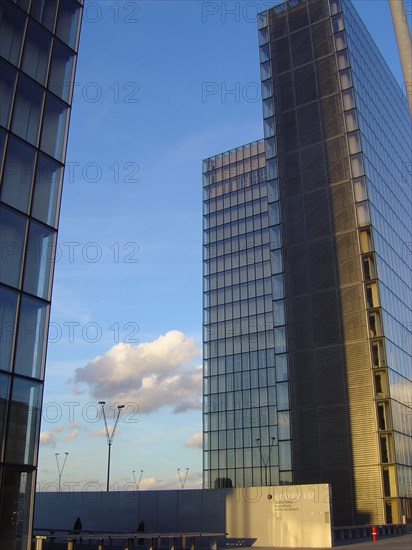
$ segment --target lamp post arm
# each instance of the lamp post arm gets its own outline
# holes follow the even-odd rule
[[[105,412],[104,405],[101,405],[103,416],[105,428],[107,440],[107,443],[110,444],[110,438],[108,426]]]
[[[61,471],[61,475],[63,473],[66,462],[67,461],[68,453],[65,453],[65,457]]]
[[[115,422],[112,432],[111,436],[110,437],[110,444],[113,441],[116,429],[119,419],[121,411],[121,407],[120,409],[119,407],[118,412]]]

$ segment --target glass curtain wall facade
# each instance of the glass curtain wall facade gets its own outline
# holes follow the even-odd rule
[[[265,485],[291,481],[291,469],[288,415],[287,372],[285,366],[285,356],[281,355],[275,368],[275,351],[273,324],[272,274],[270,242],[268,188],[266,181],[264,139],[204,160],[204,440],[205,488],[232,486]],[[282,316],[277,305],[276,315]]]
[[[0,295],[1,348],[0,353],[0,547],[12,550],[25,550],[31,547],[31,534],[46,350],[53,272],[54,249],[56,241],[64,162],[83,2],[71,0],[22,0],[14,2],[2,0],[0,7],[0,169],[0,236],[1,240]]]
[[[411,129],[407,102],[350,1],[342,0],[290,0],[260,14],[258,23],[264,123],[272,303],[273,348],[275,378],[282,388],[282,403],[289,403],[283,412],[275,414],[278,426],[287,423],[290,472],[280,483],[332,483],[334,524],[392,523],[411,518],[411,387],[412,373],[410,325],[411,311],[411,269],[408,245],[411,241],[411,162],[410,153]],[[217,414],[218,429],[227,429]],[[205,462],[205,470],[215,471],[217,463],[212,467]],[[221,232],[226,230],[224,206]],[[279,464],[281,439],[276,440]],[[213,394],[205,383],[205,397]],[[213,452],[206,438],[205,451]],[[214,477],[226,476],[218,469]],[[249,484],[252,475],[243,473]],[[226,463],[227,472],[233,464]]]

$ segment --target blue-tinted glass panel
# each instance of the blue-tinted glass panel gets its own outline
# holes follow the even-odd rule
[[[27,78],[20,76],[17,91],[13,113],[12,130],[16,134],[30,143],[36,146],[38,138],[43,95],[42,89],[38,86],[34,84]]]
[[[23,289],[28,292],[42,298],[46,299],[50,299],[51,279],[53,270],[55,251],[55,245],[56,231],[32,221],[30,225],[26,256],[24,279]]]
[[[5,127],[8,128],[11,110],[11,106],[14,92],[17,71],[8,64],[0,60],[0,124]]]
[[[35,149],[15,138],[10,137],[5,161],[1,194],[2,201],[22,211],[27,213],[29,208],[34,170],[35,154]]]
[[[62,180],[62,174],[63,170],[60,164],[55,162],[43,155],[39,155],[37,165],[37,169],[35,177],[32,207],[32,216],[49,225],[57,227],[58,216],[61,192]]]
[[[23,296],[21,301],[17,337],[17,343],[14,369],[16,373],[40,379],[43,375],[45,347],[47,336],[47,326],[49,306],[43,302],[29,297]]]
[[[48,29],[51,31],[53,31],[55,23],[57,6],[58,0],[36,0],[32,2],[30,12],[33,17]]]
[[[59,38],[73,49],[76,50],[77,46],[79,30],[79,23],[81,11],[79,4],[73,0],[65,0],[60,2],[57,22],[56,33]]]
[[[0,209],[0,248],[2,252],[0,256],[0,281],[14,287],[19,288],[22,268],[22,261],[24,248],[26,227],[26,218],[1,206]]]
[[[75,62],[75,56],[74,52],[59,42],[56,41],[54,45],[51,66],[48,86],[51,91],[65,101],[69,103],[71,100],[74,83],[73,81]]]
[[[40,382],[21,379],[15,376],[12,390],[8,428],[9,433],[13,433],[13,437],[7,439],[6,452],[6,460],[18,464],[31,464],[35,463],[37,442],[40,425],[42,386]]]
[[[45,31],[38,25],[31,21],[28,26],[25,42],[25,46],[23,54],[22,65],[22,69],[35,80],[44,85],[46,81],[52,38],[50,34]]]
[[[18,294],[10,289],[0,286],[0,333],[1,337],[0,356],[0,369],[6,371],[11,370],[12,349],[13,349],[16,319]]]
[[[1,38],[0,43],[0,55],[12,63],[17,66],[19,62],[25,23],[25,17],[21,12],[9,3],[5,3],[1,5],[0,20],[0,34]]]
[[[68,106],[49,95],[47,98],[43,118],[43,124],[41,142],[41,149],[58,160],[62,160],[65,150],[67,123],[68,122],[69,110]]]
[[[8,404],[10,385],[10,375],[4,373],[0,373],[0,460],[3,460],[4,443],[4,439],[6,423],[7,408]]]

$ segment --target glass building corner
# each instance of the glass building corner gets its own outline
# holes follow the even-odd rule
[[[31,546],[31,535],[47,339],[53,274],[53,252],[56,241],[65,155],[83,2],[74,0],[2,0],[0,8],[0,93],[1,97],[0,120],[0,236],[1,240],[0,277],[0,310],[1,332],[0,365],[0,546],[9,550],[28,550]]]

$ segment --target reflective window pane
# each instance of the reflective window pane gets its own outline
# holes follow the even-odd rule
[[[56,231],[47,228],[31,221],[27,247],[23,290],[45,299],[49,299],[50,295],[52,268],[54,264],[55,244]]]
[[[335,34],[335,45],[336,51],[339,51],[344,49],[347,47],[347,43],[345,31],[342,31]]]
[[[42,385],[40,382],[27,380],[16,377],[13,382],[13,386],[10,407],[8,430],[14,434],[14,438],[8,438],[6,452],[6,460],[11,462],[23,464],[33,464],[35,460],[35,455],[36,445],[40,423]]]
[[[354,132],[348,134],[348,141],[350,154],[355,154],[360,152],[361,150],[361,143],[359,130]]]
[[[1,200],[26,213],[29,207],[31,194],[35,157],[35,149],[25,144],[16,138],[10,137],[7,152],[4,168],[1,196]]]
[[[1,206],[0,209],[0,248],[2,252],[0,256],[0,281],[14,287],[19,288],[22,266],[22,260],[24,247],[26,226],[26,218]]]
[[[65,146],[67,122],[68,121],[69,109],[66,105],[50,96],[47,97],[43,119],[43,126],[41,142],[41,149],[58,160],[62,160],[64,152]]]
[[[47,75],[47,71],[51,46],[51,35],[50,35],[35,23],[30,22],[27,31],[22,63],[22,69],[30,76],[41,84],[45,84]]]
[[[363,155],[360,153],[361,154],[354,155],[350,157],[351,164],[352,170],[352,175],[354,178],[362,176],[365,174],[363,159]]]
[[[57,36],[68,45],[75,50],[77,49],[77,45],[79,30],[79,22],[81,9],[78,3],[73,0],[64,0],[64,2],[60,2],[58,16],[56,31]]]
[[[284,325],[285,323],[285,315],[284,304],[284,300],[273,301],[273,314],[274,324],[275,326]]]
[[[41,301],[23,296],[20,307],[19,325],[17,335],[17,345],[15,363],[14,368],[17,373],[36,378],[41,378],[43,374],[43,366],[47,333],[47,323],[49,306]]]
[[[17,306],[18,293],[4,287],[0,287],[0,333],[1,337],[0,356],[0,368],[3,370],[11,370],[12,346],[13,348]]]
[[[74,83],[73,82],[75,55],[73,51],[56,41],[54,45],[49,80],[49,89],[66,102],[70,102]]]
[[[348,132],[350,132],[359,128],[357,115],[357,109],[353,109],[345,113],[346,128]]]
[[[23,10],[27,12],[29,7],[30,3],[31,0],[13,0],[15,4],[22,8]]]
[[[8,404],[10,385],[10,376],[4,373],[0,373],[0,457],[2,460],[4,448],[4,439],[6,423],[7,406]]]
[[[15,70],[6,63],[0,61],[0,124],[5,127],[8,128],[11,109],[11,105],[14,92],[17,71]]]
[[[354,91],[353,89],[349,89],[344,91],[343,90],[342,95],[344,104],[344,108],[345,110],[352,109],[355,107],[355,100]]]
[[[363,201],[365,202],[358,203],[356,204],[356,208],[358,223],[359,226],[369,225],[371,223],[369,210],[369,206],[368,201]]]
[[[2,508],[2,539],[2,548],[15,550],[29,548],[31,547],[31,533],[30,529],[33,500],[32,497],[34,490],[34,473],[31,471],[23,471],[25,468],[13,466],[5,466],[3,475],[2,500],[0,503]],[[18,519],[16,522],[16,510],[18,510]]]
[[[42,104],[43,94],[41,88],[32,83],[26,77],[20,77],[17,92],[13,114],[12,131],[30,143],[36,146],[38,137]]]
[[[272,285],[273,299],[279,299],[284,297],[283,294],[284,294],[283,287],[283,276],[281,275],[277,275],[272,277]]]
[[[0,127],[0,170],[2,167],[3,159],[5,147],[7,133],[2,129]],[[1,175],[1,170],[0,173]]]
[[[346,68],[349,67],[350,63],[348,49],[338,52],[337,56],[338,64],[338,68],[341,70]]]
[[[38,160],[35,178],[32,208],[32,216],[49,225],[56,227],[57,225],[59,207],[62,182],[62,166],[42,155],[40,155]]]
[[[341,85],[341,89],[344,90],[352,87],[352,78],[351,69],[346,69],[339,72],[340,81]]]
[[[355,198],[355,202],[359,202],[367,199],[367,192],[366,179],[363,177],[355,180],[353,182]]]
[[[7,3],[5,3],[2,7],[0,23],[0,34],[1,38],[0,43],[0,55],[12,63],[17,66],[19,62],[25,21],[24,15],[20,13],[20,11],[13,6]]]
[[[50,30],[53,31],[56,17],[57,0],[36,0],[32,2],[30,14],[43,25]]]
[[[286,335],[285,328],[284,326],[282,327],[278,327],[274,328],[275,349],[275,353],[284,353],[287,351],[286,348]]]
[[[280,441],[279,444],[279,468],[282,470],[287,470],[291,469],[291,455],[290,442],[288,441]]]
[[[285,355],[277,355],[276,358],[276,377],[277,381],[286,381],[288,378],[287,360],[287,356]]]

